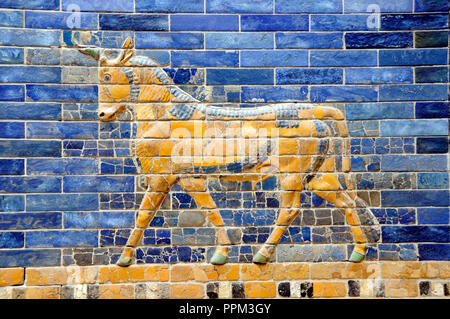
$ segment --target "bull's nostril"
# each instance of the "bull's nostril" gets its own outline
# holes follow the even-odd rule
[[[103,112],[99,114],[99,117],[104,117],[105,115],[105,113]]]

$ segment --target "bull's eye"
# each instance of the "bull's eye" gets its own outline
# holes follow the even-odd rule
[[[103,81],[106,82],[110,82],[111,80],[111,75],[107,73],[106,72],[103,76]]]

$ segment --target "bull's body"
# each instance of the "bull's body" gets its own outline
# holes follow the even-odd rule
[[[207,209],[207,217],[217,228],[217,249],[210,262],[217,264],[225,264],[228,247],[231,243],[216,205],[208,191],[207,175],[230,181],[252,181],[253,185],[274,175],[278,176],[281,201],[280,211],[275,228],[266,242],[254,257],[254,262],[263,263],[268,261],[275,246],[300,210],[300,192],[306,189],[329,201],[343,212],[352,228],[355,240],[360,243],[378,240],[379,232],[376,219],[352,190],[350,179],[344,173],[349,171],[347,130],[343,114],[336,108],[293,103],[275,104],[252,108],[233,108],[215,107],[203,104],[174,85],[166,73],[153,60],[143,57],[134,57],[129,49],[115,60],[102,60],[99,76],[101,83],[99,99],[99,117],[104,121],[113,120],[127,109],[133,113],[137,126],[135,149],[141,171],[146,177],[148,188],[141,205],[136,224],[118,265],[126,266],[132,262],[134,251],[145,230],[173,185],[177,183],[193,197],[199,207]],[[365,245],[357,245],[350,259],[359,262],[364,257]],[[360,227],[363,223],[371,227]]]

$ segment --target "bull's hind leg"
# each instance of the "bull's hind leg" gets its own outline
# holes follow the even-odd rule
[[[135,253],[135,249],[141,240],[144,231],[150,223],[169,192],[171,187],[176,183],[177,179],[175,176],[150,176],[148,179],[148,188],[141,203],[136,222],[136,226],[129,237],[125,248],[117,264],[124,267],[129,266],[132,262]]]
[[[367,207],[364,201],[359,198],[352,189],[349,177],[345,177],[346,190],[342,187],[337,174],[330,173],[319,175],[313,178],[307,185],[308,189],[312,190],[315,194],[335,205],[345,215],[347,222],[350,226],[354,237],[357,243],[350,257],[350,261],[355,262],[359,262],[364,259],[367,248],[366,243],[371,242],[378,242],[380,237],[380,232],[378,220]]]
[[[222,218],[218,209],[216,209],[216,205],[213,199],[207,190],[206,179],[200,178],[187,178],[185,179],[181,179],[179,184],[195,201],[198,207],[208,209],[207,216],[208,220],[216,227],[217,246],[215,252],[210,261],[212,264],[221,265],[226,263],[227,259],[227,253],[231,242],[229,238]]]

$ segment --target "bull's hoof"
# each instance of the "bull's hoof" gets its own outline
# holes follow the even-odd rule
[[[364,260],[367,247],[364,245],[356,245],[351,255],[349,260],[352,262],[358,263]]]
[[[210,264],[218,265],[222,265],[226,263],[227,261],[227,256],[221,255],[223,254],[216,253],[215,252],[210,261],[212,263]]]
[[[133,258],[129,257],[121,257],[117,263],[118,266],[123,267],[127,267],[131,265]]]
[[[252,263],[262,264],[266,264],[267,262],[267,258],[258,252],[258,253],[255,254],[252,261],[254,262]]]

